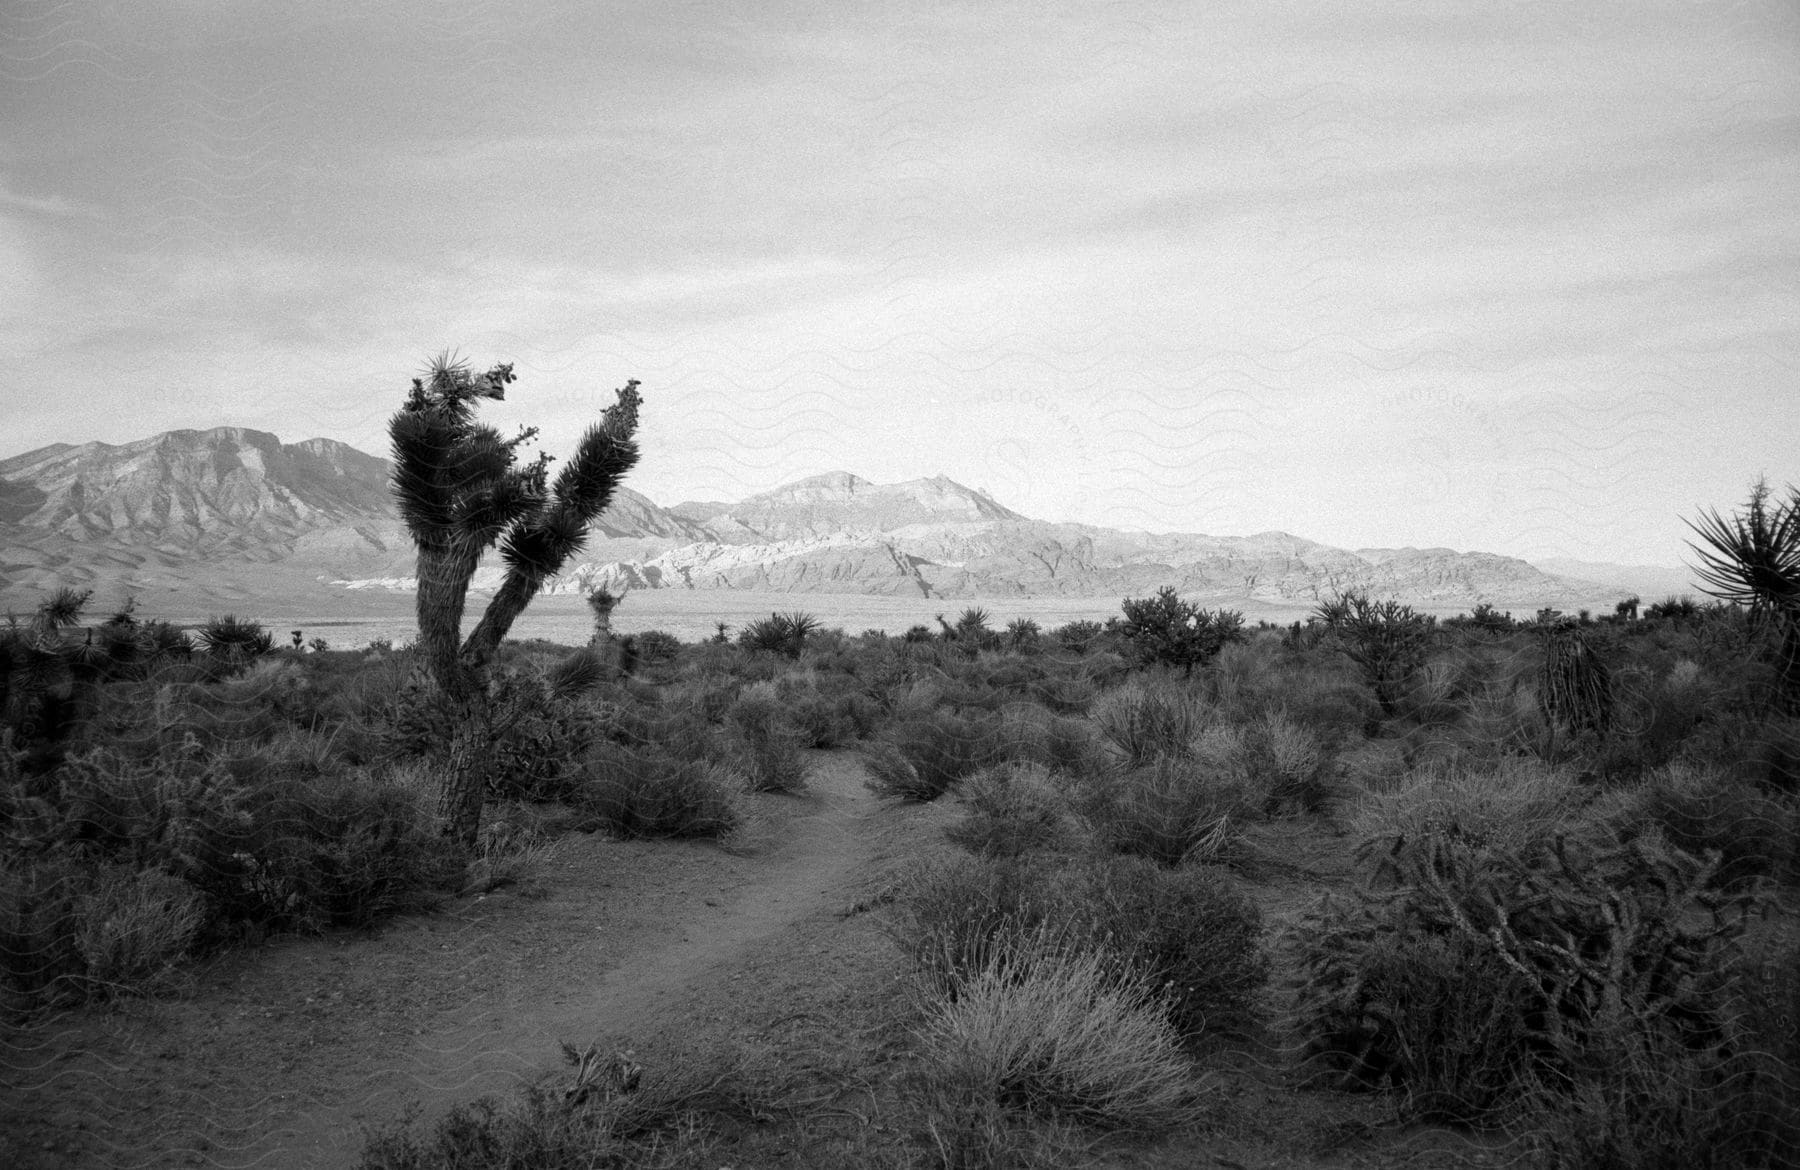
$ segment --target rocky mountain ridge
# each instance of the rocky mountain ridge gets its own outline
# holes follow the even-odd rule
[[[717,589],[935,597],[1108,597],[1145,595],[1165,584],[1212,604],[1233,600],[1309,605],[1340,590],[1357,589],[1418,604],[1517,607],[1594,605],[1616,588],[1549,574],[1517,558],[1445,549],[1340,549],[1278,531],[1242,537],[1134,532],[1029,519],[987,495],[940,476],[880,485],[841,470],[804,479],[734,502],[687,502],[667,509],[624,487],[592,529],[586,552],[546,587],[551,593],[583,593],[598,585],[619,589]],[[0,592],[39,590],[58,584],[177,584],[264,566],[335,589],[410,589],[414,549],[390,502],[387,461],[326,438],[288,444],[265,432],[222,427],[167,433],[124,445],[61,443],[0,461]],[[484,566],[476,587],[497,585],[500,569]]]

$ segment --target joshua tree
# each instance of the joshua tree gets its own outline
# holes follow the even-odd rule
[[[614,594],[602,585],[589,592],[586,599],[595,619],[595,633],[590,644],[597,648],[611,641],[610,618],[611,613],[624,598],[624,593]]]
[[[544,581],[585,545],[587,525],[608,506],[622,477],[637,461],[638,382],[632,379],[581,440],[573,457],[550,483],[547,454],[520,466],[519,447],[537,434],[529,427],[509,441],[473,418],[479,399],[500,400],[514,376],[509,363],[477,376],[448,354],[434,361],[425,379],[415,379],[406,403],[389,423],[394,455],[393,485],[400,513],[418,547],[417,611],[422,659],[452,720],[441,806],[447,835],[472,845],[479,830],[482,798],[495,761],[495,741],[508,722],[489,700],[491,666],[497,647]],[[464,640],[461,629],[468,587],[484,552],[498,543],[506,576],[475,629]],[[585,652],[560,665],[550,681],[557,692],[577,690],[599,677],[599,665]]]

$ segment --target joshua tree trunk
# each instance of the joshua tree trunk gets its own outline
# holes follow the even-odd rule
[[[468,844],[477,838],[488,778],[494,768],[494,737],[486,704],[465,701],[447,704],[454,715],[453,730],[445,761],[446,773],[440,795],[439,813],[444,823],[445,835]]]

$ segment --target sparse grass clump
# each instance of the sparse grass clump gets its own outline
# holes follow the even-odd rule
[[[937,1002],[928,1010],[920,1041],[932,1077],[948,1089],[1043,1115],[1069,1117],[1097,1126],[1152,1132],[1169,1129],[1195,1116],[1196,1086],[1154,985],[1142,975],[1122,974],[1099,952],[1065,949],[1052,932],[1018,937],[1019,953],[997,953],[965,980],[955,1000]]]

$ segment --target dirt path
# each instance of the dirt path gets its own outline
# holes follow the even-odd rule
[[[0,1162],[9,1166],[349,1166],[362,1145],[362,1125],[392,1120],[411,1100],[430,1118],[458,1102],[511,1087],[559,1064],[559,1043],[628,1042],[702,1012],[719,1015],[717,1000],[753,970],[761,982],[788,951],[804,979],[809,947],[764,945],[838,919],[893,857],[934,832],[929,812],[878,806],[853,755],[814,753],[811,791],[804,797],[755,797],[752,823],[738,846],[575,838],[541,870],[544,893],[509,891],[459,904],[447,913],[395,923],[380,938],[295,940],[225,958],[203,973],[192,996],[72,1014],[3,1039],[0,1064],[10,1117],[0,1124]]]

